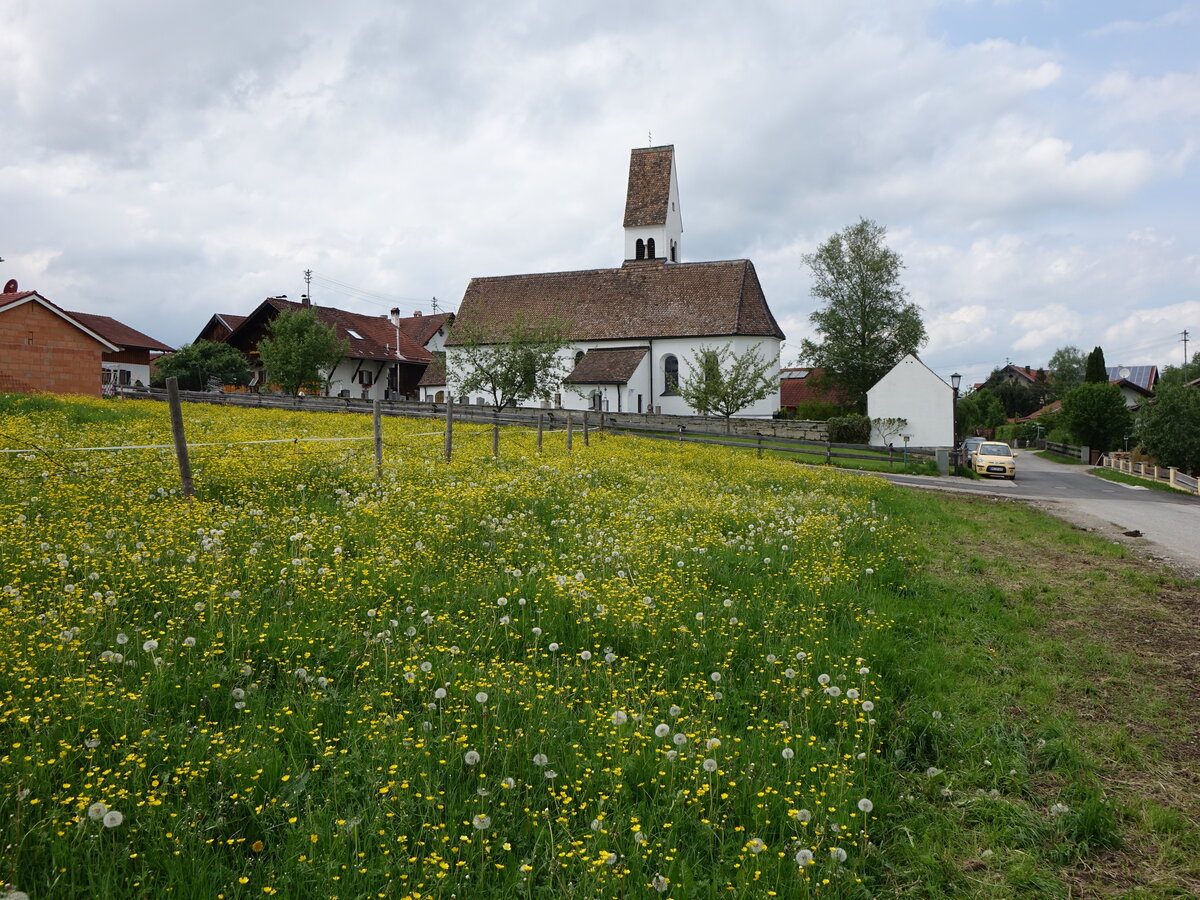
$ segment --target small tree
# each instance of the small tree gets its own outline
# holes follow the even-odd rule
[[[759,355],[760,343],[740,354],[735,353],[729,344],[717,348],[705,347],[693,352],[691,371],[680,381],[679,394],[692,408],[702,415],[714,413],[725,417],[728,432],[731,417],[741,410],[779,390],[779,371],[777,361]]]
[[[268,327],[270,336],[261,340],[258,346],[260,359],[271,382],[277,384],[288,394],[297,394],[303,385],[315,383],[325,383],[348,349],[348,341],[338,339],[334,329],[321,323],[311,307],[297,310],[285,309],[276,316]]]
[[[964,435],[973,435],[976,431],[992,429],[1004,424],[1007,419],[1003,406],[998,398],[989,390],[981,387],[959,400],[957,413],[959,434]]]
[[[229,344],[201,340],[181,347],[172,354],[162,357],[156,362],[153,383],[159,385],[168,377],[177,377],[181,388],[187,390],[206,390],[213,379],[218,380],[222,384],[245,385],[249,379],[247,358],[238,350]]]
[[[1187,387],[1180,383],[1159,388],[1154,400],[1141,408],[1137,418],[1136,433],[1140,446],[1161,464],[1191,471],[1200,471],[1200,387]]]
[[[453,368],[454,393],[482,392],[488,396],[493,409],[498,410],[528,400],[550,400],[568,372],[566,361],[560,355],[567,344],[564,327],[554,321],[530,325],[517,319],[497,334],[458,327],[455,342],[448,355],[448,369]]]
[[[1097,345],[1087,358],[1084,376],[1084,382],[1106,384],[1109,382],[1103,349]]]
[[[914,354],[928,341],[918,305],[908,301],[899,277],[903,264],[899,255],[885,244],[886,229],[870,220],[863,219],[833,235],[803,259],[813,273],[812,295],[827,304],[809,316],[818,338],[802,341],[800,358],[815,367],[824,367],[837,383],[843,386],[860,410],[865,409],[865,393],[907,354]]]
[[[874,432],[878,434],[884,444],[893,444],[892,438],[899,436],[908,426],[908,419],[900,417],[878,417],[872,419],[871,422]]]
[[[1106,451],[1115,448],[1132,430],[1132,415],[1126,406],[1120,390],[1115,384],[1086,382],[1070,392],[1063,400],[1062,415],[1067,428],[1077,441],[1093,450]]]

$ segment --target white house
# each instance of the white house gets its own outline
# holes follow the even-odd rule
[[[916,357],[909,353],[867,392],[868,416],[872,419],[899,418],[907,420],[907,425],[899,435],[882,435],[873,426],[871,444],[883,445],[890,442],[900,447],[904,435],[909,435],[909,445],[913,447],[953,447],[954,389],[938,376]]]
[[[673,145],[632,150],[624,225],[625,261],[620,268],[473,278],[468,286],[446,345],[446,373],[438,384],[432,370],[422,384],[422,399],[438,400],[450,390],[459,402],[486,404],[482,395],[462,396],[456,389],[469,365],[455,341],[460,329],[501,341],[511,323],[558,323],[569,342],[561,360],[569,373],[552,405],[572,409],[693,414],[678,392],[679,383],[689,375],[696,350],[729,346],[735,354],[755,352],[778,371],[779,349],[784,336],[768,306],[752,262],[745,260],[681,263],[682,228]],[[770,416],[779,410],[779,390],[738,413],[742,416]]]

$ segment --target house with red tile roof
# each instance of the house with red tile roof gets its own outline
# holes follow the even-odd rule
[[[850,405],[850,399],[841,385],[828,381],[825,377],[825,368],[788,367],[780,369],[780,405],[782,412],[795,413],[801,405],[808,403],[832,404],[840,407]]]
[[[20,291],[15,280],[10,280],[0,295],[0,393],[30,393],[40,391],[100,395],[103,355],[120,353],[123,348],[109,340],[73,314],[62,309],[35,291]]]
[[[71,311],[70,315],[119,348],[115,351],[106,351],[102,356],[102,383],[105,390],[140,384],[147,387],[150,383],[152,361],[162,354],[172,352],[173,348],[109,316]]]
[[[460,402],[487,403],[483,394],[463,397],[455,387],[470,366],[461,338],[466,333],[500,343],[515,324],[556,326],[568,343],[560,358],[567,375],[553,405],[573,409],[694,414],[677,390],[692,369],[694,354],[702,348],[728,346],[736,354],[755,353],[778,369],[779,348],[784,336],[767,303],[752,261],[745,259],[705,262],[682,262],[681,246],[682,228],[673,145],[632,150],[623,227],[625,260],[619,268],[472,278],[460,304],[455,330],[447,340],[446,380]],[[771,416],[780,409],[777,392],[739,413],[743,416]],[[423,384],[423,398],[433,400],[447,385]]]
[[[326,378],[328,391],[331,395],[364,399],[417,399],[418,381],[445,340],[454,317],[452,313],[425,315],[419,312],[410,317],[401,317],[397,308],[390,315],[372,316],[311,303],[306,296],[299,303],[276,297],[266,299],[247,316],[241,318],[223,340],[246,354],[252,369],[251,387],[266,387],[271,374],[263,371],[258,352],[258,343],[269,334],[269,325],[282,310],[312,309],[320,322],[333,329],[338,338],[346,342],[348,350],[342,360]],[[223,315],[213,317],[201,333],[219,335],[219,327],[214,328],[214,320],[222,319],[227,323],[239,317]]]

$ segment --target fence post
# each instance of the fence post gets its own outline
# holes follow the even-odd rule
[[[375,462],[376,468],[376,479],[381,481],[383,472],[383,450],[381,416],[381,400],[375,399],[372,403],[373,429]]]
[[[583,422],[582,422],[584,442],[585,447],[590,445],[589,434],[589,422],[588,411],[583,411]]]
[[[572,450],[573,442],[573,421],[571,412],[569,410],[566,415],[566,447],[568,452]]]
[[[831,465],[831,458],[832,454],[831,441],[827,440],[826,443],[826,454],[825,465]]]
[[[542,449],[543,437],[543,414],[538,412],[537,419],[537,436],[536,440],[537,444],[537,451],[540,453]]]
[[[191,501],[194,495],[194,485],[183,423],[177,377],[171,376],[166,379],[170,418],[175,449],[180,472],[182,492],[184,497]]]
[[[757,437],[757,457],[761,460],[763,453],[763,438],[760,433]]]
[[[494,458],[498,457],[499,439],[499,431],[498,410],[493,415],[492,442],[492,454]]]
[[[446,405],[444,441],[444,459],[448,464],[451,460],[452,450],[453,408],[453,399],[448,397]]]
[[[1176,485],[1176,479],[1177,471],[1176,467],[1168,467],[1169,478],[1169,482],[1170,486],[1175,487]]]

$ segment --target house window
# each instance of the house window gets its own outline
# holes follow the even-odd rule
[[[346,331],[349,336],[356,340],[363,340],[362,336],[354,330],[347,328]]]
[[[358,374],[359,376],[358,380],[361,386],[371,386],[373,383],[373,372],[366,370],[360,370]]]
[[[665,389],[663,393],[664,396],[678,394],[679,378],[679,366],[677,357],[673,355],[666,355],[663,361]]]
[[[648,259],[652,259],[656,258],[655,246],[655,242],[653,238],[651,238],[646,241],[646,256]]]
[[[434,402],[444,402],[444,398],[445,396],[444,391],[437,391],[434,396]]]
[[[640,237],[636,242],[635,249],[635,259],[640,260],[645,259],[645,252],[646,248],[645,243]]]
[[[601,392],[597,390],[592,393],[590,400],[591,409],[594,411],[600,411],[602,407],[602,396]]]

